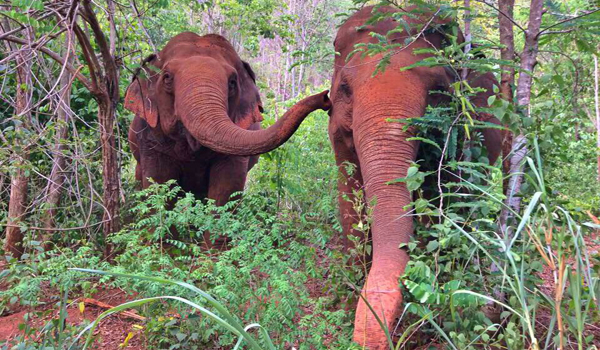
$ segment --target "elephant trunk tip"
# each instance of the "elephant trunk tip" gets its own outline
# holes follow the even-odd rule
[[[309,105],[314,107],[314,109],[321,109],[325,111],[327,111],[332,108],[332,103],[328,96],[329,90],[326,90],[318,94],[316,94],[306,98],[305,100]]]
[[[329,90],[325,90],[321,95],[323,99],[323,105],[322,109],[325,111],[327,111],[332,108],[332,103],[328,95],[329,94]]]

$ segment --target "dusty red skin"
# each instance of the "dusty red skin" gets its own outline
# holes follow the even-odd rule
[[[149,57],[144,73],[135,78],[128,88],[125,99],[125,107],[136,114],[129,131],[129,143],[137,161],[136,178],[141,181],[144,188],[150,185],[149,177],[160,184],[174,178],[184,190],[194,193],[197,197],[214,199],[220,206],[228,201],[232,193],[243,190],[247,173],[258,160],[258,155],[276,148],[289,138],[308,114],[317,109],[329,109],[331,105],[326,91],[306,98],[295,105],[271,127],[261,130],[261,102],[254,74],[248,63],[242,61],[228,41],[219,35],[200,36],[187,32],[174,36],[156,57]]]
[[[425,41],[422,36],[407,48],[393,55],[385,72],[372,77],[376,65],[383,56],[360,58],[360,53],[345,61],[357,43],[376,42],[368,33],[373,32],[384,34],[398,25],[391,19],[357,30],[371,15],[373,7],[365,7],[351,17],[340,27],[334,45],[340,55],[336,56],[331,91],[332,108],[330,112],[329,135],[333,145],[337,163],[344,176],[338,183],[340,208],[344,234],[361,236],[353,228],[358,216],[354,211],[352,189],[364,187],[367,203],[376,198],[371,229],[373,249],[372,264],[362,293],[382,320],[393,330],[401,309],[402,299],[399,283],[409,258],[405,250],[399,248],[401,244],[407,242],[413,230],[412,219],[403,208],[411,202],[411,195],[403,183],[387,184],[391,180],[405,177],[409,166],[416,156],[419,143],[406,140],[413,136],[411,131],[403,131],[403,124],[386,122],[387,118],[405,118],[422,116],[427,105],[438,101],[428,91],[447,89],[453,78],[441,67],[431,68],[421,67],[401,72],[400,68],[413,64],[427,56],[413,54],[413,49],[433,46],[440,47],[443,39],[440,33],[428,33]],[[360,300],[356,309],[354,341],[372,350],[387,349],[388,344],[383,331],[364,302]],[[500,143],[493,143],[501,133],[491,129],[485,131],[486,144],[490,149],[490,161],[495,161],[499,154]],[[493,75],[474,75],[470,78],[475,86],[492,86]],[[356,171],[351,178],[345,171],[344,162],[356,164]],[[489,93],[481,94],[475,102],[480,105],[487,104],[487,97],[492,93],[490,88]],[[404,34],[396,34],[394,40],[405,42]],[[404,17],[407,22],[415,24],[416,19]],[[385,6],[381,11],[399,11]],[[490,122],[500,123],[491,116],[487,116]],[[430,18],[426,18],[418,27],[422,27]]]

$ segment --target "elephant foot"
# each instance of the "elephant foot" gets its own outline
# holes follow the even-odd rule
[[[225,236],[219,236],[211,240],[211,233],[207,231],[203,236],[203,245],[206,250],[213,250],[224,251],[229,249],[230,238]]]
[[[354,341],[369,350],[385,350],[389,349],[389,344],[384,331],[375,317],[373,311],[376,313],[380,320],[388,329],[391,336],[396,324],[396,320],[400,315],[402,300],[402,295],[397,283],[397,279],[388,283],[372,283],[370,280],[363,290],[362,295],[367,301],[371,308],[365,303],[363,298],[360,299],[357,307],[355,319],[355,328],[353,336]]]

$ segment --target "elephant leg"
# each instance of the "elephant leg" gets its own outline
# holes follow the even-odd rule
[[[249,171],[258,163],[259,157],[260,156],[251,156],[249,157],[248,166],[248,171]]]
[[[179,180],[181,173],[181,168],[179,164],[173,162],[171,158],[155,152],[149,152],[146,154],[142,154],[136,170],[136,178],[138,175],[141,177],[142,187],[147,189],[152,183],[150,179],[154,182],[161,184],[173,179]]]
[[[142,178],[141,157],[140,152],[139,141],[137,136],[137,132],[134,129],[134,124],[132,124],[129,130],[128,135],[128,140],[130,148],[135,160],[136,160],[135,175],[136,180],[139,181],[140,186],[142,183]]]
[[[232,199],[237,199],[238,197],[231,198],[232,194],[243,191],[245,185],[249,161],[249,157],[239,156],[229,156],[220,159],[211,165],[209,176],[209,183],[208,198],[215,200],[215,204],[219,206],[224,205]],[[208,248],[215,247],[219,249],[225,248],[227,241],[226,237],[218,237],[213,246],[210,236],[210,232],[205,232],[204,237],[205,244]]]
[[[217,205],[221,206],[227,203],[233,193],[243,191],[245,185],[248,168],[249,157],[239,156],[231,156],[219,160],[211,165],[209,176],[209,185],[208,198],[215,200]]]
[[[498,158],[502,153],[502,147],[505,135],[505,130],[492,128],[484,128],[481,133],[483,134],[483,144],[487,150],[490,165],[494,165],[494,164]],[[496,118],[492,115],[482,113],[478,118],[482,121],[495,124],[499,126],[502,126],[501,122]]]
[[[136,167],[136,178],[141,181],[141,185],[144,190],[154,183],[163,184],[172,179],[179,180],[181,176],[181,169],[180,164],[174,162],[168,157],[156,152],[148,151],[150,152],[142,152]],[[170,227],[169,229],[172,239],[179,239],[179,233],[174,227]],[[168,202],[168,208],[170,209],[174,207],[176,200],[173,200]],[[149,230],[154,231],[154,227]],[[155,213],[153,209],[151,213]]]
[[[135,173],[135,178],[139,183],[139,184],[135,186],[139,188],[139,187],[142,183],[142,170],[141,166],[140,161],[138,161],[136,162]]]
[[[356,230],[355,227],[361,220],[365,213],[362,209],[365,205],[364,198],[357,197],[356,194],[363,189],[363,185],[360,165],[357,154],[353,148],[347,145],[352,142],[346,138],[338,137],[335,132],[330,132],[330,138],[331,138],[336,159],[336,164],[339,170],[338,185],[338,198],[341,220],[343,231],[343,244],[346,251],[354,247],[353,243],[348,237],[353,236],[362,242],[365,238],[364,231]],[[368,257],[361,262],[369,261],[370,257]],[[360,212],[356,212],[357,208]]]

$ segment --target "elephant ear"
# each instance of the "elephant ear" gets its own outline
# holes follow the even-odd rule
[[[261,122],[263,120],[262,113],[262,104],[256,83],[256,76],[249,63],[245,61],[242,61],[243,68],[246,74],[240,74],[242,81],[241,80],[242,95],[238,105],[239,111],[238,109],[237,117],[234,122],[242,128],[249,129],[251,125]]]
[[[249,63],[245,61],[242,61],[243,65],[244,68],[249,75],[253,82],[256,83],[256,76]]]
[[[151,73],[150,69],[144,67],[145,63],[154,61],[156,57],[155,55],[151,55],[142,62],[142,68],[138,69],[132,82],[128,87],[126,93],[124,107],[131,111],[144,120],[153,128],[157,127],[159,119],[158,106],[153,99],[151,91],[151,86],[152,79],[149,80],[140,76],[141,71],[146,74]]]
[[[139,117],[143,119],[154,129],[158,124],[158,109],[156,105],[152,100],[148,92],[148,81],[137,78],[128,86],[125,97],[125,108],[129,110]]]

